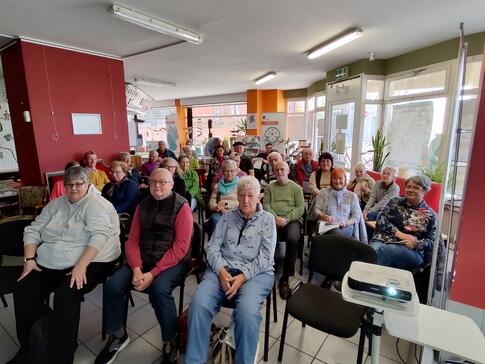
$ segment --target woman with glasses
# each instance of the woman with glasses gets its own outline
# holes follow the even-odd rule
[[[405,180],[405,196],[392,198],[378,216],[376,223],[376,230],[370,244],[376,250],[378,258],[377,264],[403,269],[412,269],[420,266],[427,261],[432,250],[437,230],[436,214],[423,199],[425,195],[431,188],[431,180],[426,176],[415,176]]]
[[[80,306],[84,296],[105,280],[114,267],[115,263],[121,252],[119,238],[120,233],[118,216],[112,204],[102,197],[94,185],[88,184],[88,172],[80,166],[74,166],[66,170],[63,178],[65,191],[65,195],[57,198],[45,206],[42,212],[24,232],[24,268],[14,291],[14,299],[17,337],[21,348],[11,363],[31,363],[34,357],[44,363],[72,363],[76,349],[80,315]],[[41,357],[39,352],[29,352],[29,345],[33,324],[48,312],[49,338],[45,356]],[[49,313],[49,295],[54,292],[53,310]]]
[[[209,209],[212,213],[207,224],[207,232],[209,237],[211,236],[217,223],[222,216],[224,214],[228,212],[232,209],[238,206],[238,203],[236,187],[239,181],[237,174],[238,169],[237,164],[234,160],[225,160],[222,164],[222,169],[224,177],[214,186],[209,203]]]
[[[111,173],[113,180],[105,185],[102,190],[102,196],[112,203],[118,214],[123,213],[127,213],[132,217],[134,210],[137,201],[138,193],[138,188],[135,182],[128,178],[128,168],[125,162],[113,161],[111,164]]]

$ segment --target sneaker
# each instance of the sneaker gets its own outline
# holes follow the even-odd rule
[[[117,338],[111,335],[107,342],[105,346],[95,359],[95,364],[110,364],[114,362],[118,353],[124,349],[129,343],[130,339],[126,332],[121,338]]]
[[[161,359],[160,364],[172,364],[177,363],[178,358],[177,351],[177,350],[174,344],[170,344],[171,349],[168,353],[166,350],[167,344],[164,344],[162,350],[162,355]]]

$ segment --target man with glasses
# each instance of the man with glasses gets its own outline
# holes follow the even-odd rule
[[[103,313],[109,337],[107,344],[97,357],[95,363],[112,363],[119,352],[127,346],[130,340],[126,331],[124,316],[126,308],[127,293],[132,289],[147,293],[161,328],[163,343],[161,363],[175,363],[177,359],[177,352],[175,347],[177,314],[172,292],[174,288],[183,282],[188,269],[187,260],[190,256],[190,242],[192,234],[193,219],[190,207],[185,198],[173,192],[173,176],[167,169],[158,168],[152,172],[149,181],[150,195],[141,201],[135,212],[126,248],[126,256],[127,264],[115,273],[104,285]]]

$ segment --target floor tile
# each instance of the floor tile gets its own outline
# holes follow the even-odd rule
[[[321,347],[328,335],[328,334],[308,326],[302,327],[301,323],[297,320],[294,320],[288,327],[286,336],[285,343],[306,353],[314,357],[317,353]]]
[[[86,299],[100,308],[102,308],[103,287],[103,284],[99,284],[95,289],[85,296]]]
[[[142,338],[148,342],[153,346],[161,350],[162,344],[162,338],[160,326],[158,323],[157,325],[152,328],[141,336]]]
[[[161,351],[154,347],[142,338],[139,337],[133,341],[122,351],[118,355],[115,363],[118,364],[151,364],[156,360],[161,357]]]
[[[396,349],[396,344],[397,338],[391,336],[383,329],[381,340],[381,348],[380,352],[381,356],[384,356],[390,359],[395,361],[400,362],[399,356]],[[398,344],[399,350],[401,357],[406,358],[409,346],[409,342],[400,339]]]
[[[286,344],[285,343],[282,362],[280,363],[287,364],[306,364],[312,363],[313,357],[298,350]],[[268,363],[279,363],[277,361],[280,342],[281,341],[277,340],[269,352]]]
[[[77,349],[75,355],[73,364],[90,364],[94,363],[95,358],[96,358],[94,354],[85,346],[83,344],[79,344]]]
[[[19,344],[17,339],[16,330],[16,326],[14,310],[13,298],[13,294],[8,294],[4,296],[6,300],[9,307],[5,307],[0,302],[0,323],[9,335],[14,341],[18,346]]]
[[[264,353],[264,333],[260,331],[259,334],[259,348],[256,359],[256,362],[258,362],[262,361]],[[270,350],[275,343],[276,341],[276,339],[270,336],[269,339],[268,350]],[[268,357],[269,355],[269,351],[268,352]]]
[[[348,363],[352,363],[356,362],[358,351],[358,346],[352,343],[341,338],[329,335],[315,358],[328,364]],[[367,355],[364,352],[364,361]]]
[[[149,305],[145,305],[143,308],[128,316],[127,326],[134,331],[139,335],[141,335],[148,331],[155,326],[158,322],[155,315],[153,308]]]
[[[102,309],[90,301],[86,299],[85,301],[81,303],[81,313],[80,315],[81,319],[86,316],[95,312],[96,311],[100,310]]]
[[[101,339],[101,333],[98,333],[98,334],[83,344],[88,348],[88,350],[91,352],[96,356],[102,349],[105,345],[106,341]],[[133,331],[128,329],[127,329],[128,336],[129,336],[131,341],[137,340],[136,339],[140,336]]]
[[[397,362],[387,358],[381,355],[379,358],[379,364],[402,364],[402,362]],[[365,362],[365,364],[371,364],[371,357],[369,356]]]
[[[276,339],[277,339],[281,336],[282,326],[284,314],[280,312],[277,312],[277,320],[276,324],[273,320],[273,312],[271,312],[270,321],[270,336]],[[260,325],[260,331],[264,333],[265,327],[265,316],[263,313],[263,318]],[[288,326],[290,326],[294,319],[291,315],[288,318]]]
[[[102,331],[102,310],[100,309],[90,314],[85,316],[80,320],[79,331],[78,337],[81,342],[84,343],[92,338]]]
[[[17,353],[18,349],[19,349],[17,345],[7,333],[4,328],[0,326],[0,363],[4,363],[11,359]]]

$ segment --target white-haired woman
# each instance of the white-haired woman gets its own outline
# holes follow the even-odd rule
[[[120,232],[118,216],[112,204],[102,197],[94,185],[88,183],[88,172],[80,166],[74,166],[66,170],[63,178],[65,191],[65,195],[57,198],[49,203],[31,225],[24,230],[24,268],[14,291],[14,299],[17,336],[20,344],[20,350],[11,363],[31,363],[34,357],[41,362],[52,363],[73,363],[76,348],[80,316],[80,308],[84,295],[90,292],[100,283],[104,281],[113,268],[116,260],[121,253],[119,237]],[[29,353],[29,345],[32,328],[37,319],[49,313],[48,301],[52,291],[54,295],[53,311],[49,315],[49,323],[50,333],[45,355],[40,357],[40,353],[34,352]]]
[[[372,191],[375,184],[375,180],[367,174],[365,166],[363,163],[359,162],[354,167],[354,178],[347,184],[347,189],[354,192],[358,196],[360,206],[363,211],[370,197]]]
[[[277,234],[274,216],[264,210],[259,202],[260,186],[256,178],[251,176],[244,176],[237,185],[238,208],[224,214],[217,226],[208,244],[207,255],[209,266],[191,301],[189,312],[188,341],[185,359],[186,364],[205,363],[208,353],[210,328],[212,320],[223,302],[230,300],[234,301],[233,319],[235,323],[235,341],[236,345],[235,362],[242,364],[254,364],[259,334],[259,328],[261,320],[261,308],[266,296],[270,293],[274,283],[274,255]]]
[[[437,230],[436,214],[427,204],[424,200],[424,195],[431,189],[431,180],[425,176],[414,176],[405,181],[405,196],[392,198],[379,215],[376,224],[376,230],[370,245],[376,250],[378,259],[377,264],[403,269],[411,269],[421,266],[426,260],[432,250]]]
[[[373,188],[368,201],[363,212],[364,220],[375,221],[378,215],[391,199],[399,196],[400,189],[395,181],[396,175],[396,169],[389,167],[385,167],[382,171],[382,179],[376,182]]]

